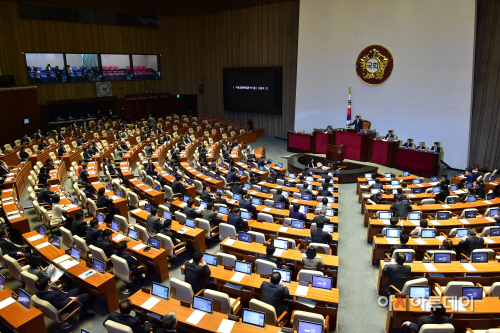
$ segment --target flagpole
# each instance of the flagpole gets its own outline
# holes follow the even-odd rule
[[[347,115],[346,128],[349,128],[349,124],[351,120],[351,87],[349,87],[349,91],[348,106]]]

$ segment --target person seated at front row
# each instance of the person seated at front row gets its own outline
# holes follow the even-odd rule
[[[419,318],[417,324],[409,321],[404,321],[402,324],[402,328],[408,328],[412,332],[419,332],[422,326],[426,324],[442,324],[451,323],[451,318],[448,316],[446,316],[446,308],[440,303],[436,303],[431,306],[431,312],[430,316],[422,316]]]
[[[300,205],[297,203],[296,202],[293,206],[293,210],[290,210],[289,218],[290,216],[290,218],[299,220],[306,221],[307,218],[305,214],[300,212]]]
[[[135,316],[130,315],[132,308],[132,304],[130,300],[126,299],[119,304],[120,313],[116,312],[111,312],[108,317],[103,323],[103,326],[107,320],[110,320],[123,325],[130,327],[134,333],[145,333],[149,332],[150,328],[150,322],[146,321],[142,324],[141,324],[144,320],[140,314],[136,312]]]
[[[394,138],[393,130],[389,130],[387,134],[385,135],[385,139],[392,138]]]
[[[412,144],[412,139],[407,139],[406,144],[405,142],[402,146],[404,147],[411,148],[415,147],[413,143]]]

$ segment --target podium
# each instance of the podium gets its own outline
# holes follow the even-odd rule
[[[338,145],[328,144],[327,148],[326,159],[335,162],[341,162],[344,160],[345,152],[345,146],[343,145]]]

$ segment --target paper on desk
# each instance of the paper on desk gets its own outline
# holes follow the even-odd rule
[[[423,187],[423,184],[416,184],[417,186],[422,187]]]
[[[201,319],[202,319],[205,314],[205,312],[199,310],[195,310],[186,320],[189,324],[190,323],[194,325],[197,325]]]
[[[299,201],[299,199],[294,199],[290,202],[294,203],[298,203]]]
[[[470,224],[470,222],[469,222],[465,219],[459,219],[460,222],[464,224]]]
[[[416,240],[414,241],[421,245],[427,244],[426,241],[423,240],[419,238],[415,238],[414,240]]]
[[[53,282],[60,279],[59,278],[64,274],[64,271],[58,268],[59,267],[54,267],[54,271],[53,269],[50,279],[51,282]]]
[[[186,202],[182,202],[184,203],[179,204],[179,207],[184,207],[188,204]]]
[[[365,197],[368,197],[369,199],[370,195],[366,193],[363,193],[364,198]]]
[[[426,271],[437,271],[437,268],[431,263],[423,263],[424,267],[428,270]]]
[[[483,240],[487,243],[495,243],[495,241],[487,237],[483,237]]]
[[[230,280],[233,281],[237,282],[241,282],[241,281],[246,274],[244,273],[239,272],[235,272],[233,276],[232,276]]]
[[[61,263],[60,264],[61,267],[67,270],[68,269],[74,266],[78,265],[79,262],[75,260],[67,260]]]
[[[389,237],[390,238],[386,238],[386,240],[389,244],[393,245],[397,245],[399,244],[399,240],[398,239]]]
[[[442,242],[446,239],[446,236],[438,236],[435,238]]]
[[[141,307],[147,309],[147,310],[151,310],[160,300],[160,299],[153,297],[151,297],[141,305]]]
[[[223,245],[227,245],[229,246],[233,244],[236,240],[234,239],[230,239],[230,238],[226,240],[223,244]]]
[[[463,194],[467,192],[463,190],[456,190],[458,191],[454,191],[454,193],[459,194]]]
[[[283,249],[279,249],[277,247],[274,253],[275,256],[280,256],[282,255],[284,250]]]
[[[287,228],[289,227],[283,226],[277,231],[281,232],[285,232],[289,229]]]
[[[474,266],[473,266],[469,263],[461,263],[464,268],[468,271],[477,271]]]
[[[213,179],[210,177],[207,178],[205,178],[205,181],[209,181]]]
[[[177,232],[177,233],[182,234],[183,234],[189,231],[189,229],[184,227]]]
[[[223,319],[220,325],[217,330],[217,333],[230,333],[235,323],[235,321],[226,319]]]
[[[137,209],[130,211],[135,214],[136,214],[142,211],[142,209]]]
[[[411,220],[409,221],[413,223],[411,224],[415,224],[413,225],[418,226],[420,223],[420,221],[416,220]]]
[[[491,222],[495,222],[494,218],[490,217],[485,217],[485,219]]]
[[[259,185],[264,185],[265,183],[266,182],[262,181],[257,184]]]
[[[132,248],[133,250],[138,251],[146,247],[146,245],[142,243],[141,243],[137,245]]]
[[[44,238],[44,236],[40,235],[36,235],[28,238],[26,239],[30,242],[32,242],[36,240]]]
[[[117,242],[118,242],[123,239],[127,237],[126,236],[122,234],[119,234],[112,239]]]
[[[448,301],[453,309],[453,311],[467,311],[463,304],[462,303],[460,299],[456,298],[448,298]]]
[[[93,182],[91,183],[92,185],[101,184],[99,182]]]
[[[264,212],[268,212],[271,211],[272,208],[271,207],[267,207],[263,209]]]
[[[152,189],[147,189],[143,192],[148,192],[154,190]]]
[[[381,221],[382,221],[384,225],[390,225],[390,220],[388,219],[381,219]]]
[[[407,195],[411,198],[415,198],[416,196],[413,194],[409,194]]]
[[[487,204],[492,204],[492,202],[490,201],[482,201]]]
[[[301,296],[307,296],[308,291],[309,287],[308,286],[304,286],[300,285],[298,286],[297,287],[295,293],[296,296],[300,295]]]
[[[83,280],[84,280],[89,277],[97,273],[95,272],[97,271],[95,271],[91,269],[79,275],[79,278]]]
[[[430,311],[431,307],[431,304],[428,299],[422,298],[420,300],[420,305],[423,311],[426,312]]]
[[[444,208],[449,209],[447,208],[452,208],[448,205],[442,204],[441,206]]]
[[[40,244],[34,247],[38,248],[36,249],[40,249],[49,245],[51,245],[51,243],[47,242],[45,242]]]
[[[314,301],[309,299],[297,297],[295,301],[298,303],[299,303],[311,308],[314,308],[317,303],[317,302]]]
[[[359,186],[362,188],[367,188],[367,186],[363,185]]]
[[[255,191],[250,192],[251,195],[254,195],[258,192]]]
[[[438,185],[438,182],[430,182],[429,185],[436,186],[434,185]]]
[[[442,225],[436,220],[430,220],[430,222],[434,225]]]
[[[0,302],[0,309],[1,309],[11,304],[17,302],[11,297],[8,298]]]

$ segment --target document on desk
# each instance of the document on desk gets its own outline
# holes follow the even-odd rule
[[[465,219],[459,219],[460,222],[464,224],[470,224],[470,222],[469,222]]]
[[[434,185],[438,185],[438,182],[430,182],[429,185],[436,186]]]
[[[399,239],[390,237],[388,238],[386,238],[387,243],[393,245],[399,245]]]
[[[413,194],[409,194],[407,195],[411,198],[415,198],[416,196]]]
[[[309,299],[298,297],[297,297],[295,301],[297,301],[296,302],[311,308],[315,308],[317,302],[314,301]]]
[[[95,271],[91,269],[83,273],[78,276],[80,279],[84,280],[89,277],[97,273],[95,272],[97,271]]]
[[[381,219],[381,221],[382,221],[384,225],[390,225],[390,220],[388,219]]]
[[[146,244],[141,243],[137,245],[132,248],[133,250],[138,251],[146,247]]]
[[[436,220],[430,220],[430,222],[434,225],[442,225]]]
[[[11,304],[16,302],[16,300],[15,300],[11,297],[8,298],[0,302],[0,309],[1,309]]]
[[[423,263],[424,267],[428,270],[426,271],[437,271],[437,268],[431,263]]]
[[[79,262],[75,260],[67,260],[61,263],[60,264],[61,267],[67,270],[72,267],[78,265]]]
[[[461,263],[462,266],[468,271],[477,271],[476,268],[469,263]]]
[[[280,256],[282,255],[284,250],[283,249],[279,249],[277,247],[274,253],[274,256]]]
[[[298,203],[299,201],[299,199],[294,199],[290,202],[294,203]]]
[[[427,243],[427,242],[419,238],[415,238],[414,241],[419,244],[422,245],[428,244]]]
[[[249,193],[251,194],[249,195],[254,195],[258,192],[255,191],[253,191]]]
[[[423,184],[415,184],[419,187],[423,187]]]
[[[287,232],[288,228],[289,227],[283,226],[277,231],[282,232]]]
[[[210,177],[207,178],[205,178],[205,181],[209,181],[213,179]]]
[[[247,274],[239,272],[235,272],[233,276],[231,277],[230,281],[241,282],[241,281],[244,277]]]
[[[263,185],[267,182],[264,181],[262,181],[257,184],[259,185]]]
[[[198,310],[196,310],[185,320],[189,323],[196,325],[198,324],[205,314],[205,312]]]
[[[117,242],[118,242],[123,239],[127,237],[126,236],[122,234],[119,234],[112,239]]]
[[[230,238],[226,240],[223,244],[223,245],[227,245],[229,246],[233,245],[233,243],[237,240],[233,239]]]
[[[365,198],[369,198],[371,196],[369,194],[365,193],[363,193],[363,195]]]
[[[147,310],[151,310],[160,300],[159,298],[151,297],[141,305],[141,307],[147,309]]]
[[[217,330],[217,333],[230,333],[235,323],[235,321],[226,319],[223,319],[220,325]]]
[[[271,207],[267,207],[263,209],[264,212],[268,212],[271,211],[272,208]]]
[[[32,242],[36,240],[44,238],[44,236],[40,235],[36,235],[28,238],[26,239],[30,242]]]
[[[296,296],[307,296],[308,291],[309,287],[308,286],[304,286],[300,285],[298,286],[297,287],[295,293]]]
[[[463,304],[461,300],[457,298],[447,298],[448,301],[453,309],[453,311],[467,311]]]
[[[484,203],[492,205],[491,204],[493,203],[490,201],[485,200],[484,202],[483,200]]]
[[[142,209],[134,209],[136,210],[133,210],[130,212],[136,214],[142,211]]]
[[[491,222],[495,222],[495,219],[491,217],[485,217],[485,219]]]
[[[409,221],[413,223],[412,224],[416,226],[420,225],[420,221],[418,220],[411,220]]]
[[[487,237],[483,237],[484,242],[489,243],[495,243],[495,241]]]
[[[443,204],[441,206],[446,209],[451,208],[449,205]]]
[[[437,236],[436,239],[437,239],[441,242],[443,242],[446,238],[446,236]]]
[[[277,184],[276,189],[280,189],[282,186],[283,185],[278,185]]]
[[[40,244],[36,246],[35,247],[35,248],[40,249],[47,246],[51,245],[51,243],[47,242],[45,242]]]
[[[178,231],[177,232],[177,233],[182,234],[183,234],[189,231],[189,229],[184,227],[185,228],[183,228]]]

